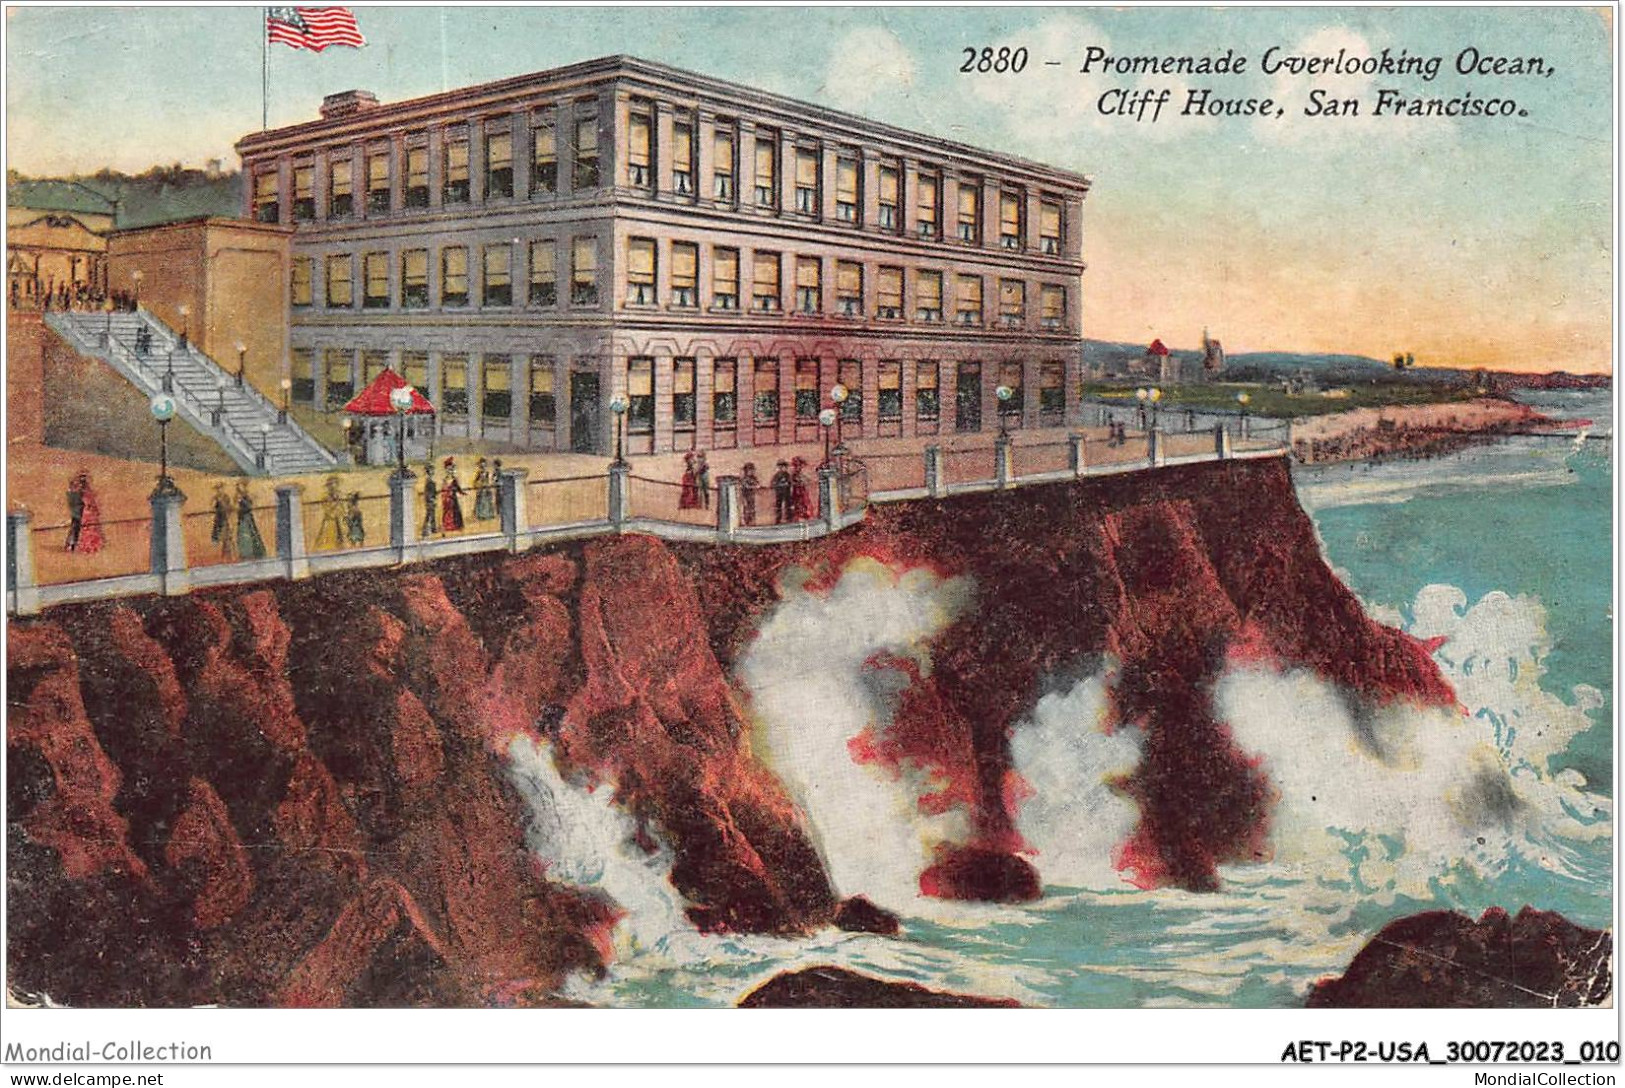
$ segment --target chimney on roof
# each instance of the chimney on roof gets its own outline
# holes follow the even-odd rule
[[[350,90],[325,96],[320,107],[319,115],[323,120],[346,117],[378,108],[379,104],[377,97],[372,92],[361,90]]]

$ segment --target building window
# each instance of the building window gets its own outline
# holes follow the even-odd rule
[[[780,412],[779,383],[779,364],[777,359],[765,359],[759,358],[754,361],[754,422],[759,425],[776,425]]]
[[[459,133],[455,135],[448,134],[443,151],[443,180],[442,203],[447,204],[461,204],[469,202],[471,196],[469,176],[469,142],[466,134]]]
[[[558,180],[557,137],[556,128],[551,116],[538,114],[532,120],[532,161],[530,187],[533,194],[544,193],[556,193]]]
[[[1002,324],[1008,328],[1019,328],[1025,323],[1025,286],[1022,281],[1005,279],[1000,281],[1000,315]]]
[[[916,366],[916,417],[918,421],[935,422],[939,417],[940,408],[939,393],[939,364],[935,361],[917,361]]]
[[[528,420],[533,425],[554,426],[556,419],[555,374],[555,359],[550,355],[531,355],[529,362],[529,385]]]
[[[819,386],[819,360],[815,358],[798,358],[795,363],[795,416],[799,423],[816,422],[821,408],[821,400]]]
[[[1040,203],[1040,251],[1047,255],[1061,255],[1062,222],[1062,209],[1059,203],[1045,200]]]
[[[467,247],[446,247],[442,252],[442,271],[441,306],[464,306],[469,302],[468,265],[468,252]]]
[[[294,221],[309,221],[315,219],[315,204],[314,165],[295,166],[293,171],[294,187],[294,198],[292,208]]]
[[[290,354],[290,396],[295,403],[314,404],[315,396],[314,364],[312,351],[306,348],[293,348]]]
[[[346,218],[354,213],[352,159],[346,158],[332,160],[329,164],[329,203],[328,216],[335,219]]]
[[[278,188],[278,175],[274,168],[254,175],[254,217],[256,221],[264,223],[278,223],[280,210]]]
[[[693,429],[696,422],[695,360],[691,358],[678,358],[673,361],[673,403],[672,411],[674,427],[681,429]]]
[[[632,187],[652,188],[653,182],[652,157],[652,126],[649,114],[634,113],[629,116],[628,141],[628,181]]]
[[[599,187],[598,116],[598,104],[594,101],[580,108],[586,112],[585,116],[578,115],[575,122],[574,187],[578,189],[590,189]]]
[[[462,355],[446,355],[441,358],[442,403],[441,410],[445,416],[466,417],[469,409],[468,390],[468,358]]]
[[[821,312],[821,259],[817,257],[797,256],[796,261],[796,306],[801,313],[814,314]]]
[[[596,239],[589,237],[577,237],[572,242],[572,270],[571,305],[597,305],[598,293],[596,263]]]
[[[629,240],[626,302],[632,305],[654,305],[656,301],[656,243],[654,239],[633,238]]]
[[[843,316],[850,317],[861,317],[863,305],[863,267],[859,262],[838,261],[836,270],[837,304],[837,312]]]
[[[837,160],[836,177],[836,216],[838,220],[855,224],[860,221],[861,192],[860,179],[860,165],[857,159],[844,157]]]
[[[725,123],[719,120],[714,134],[713,155],[713,194],[716,199],[730,201],[734,199],[736,190],[735,186],[736,170],[734,133],[729,129],[722,127]]]
[[[401,307],[408,309],[428,308],[430,302],[429,281],[429,255],[427,250],[415,249],[402,251]]]
[[[698,277],[697,263],[698,247],[693,243],[673,242],[671,246],[671,306],[691,309],[698,305],[697,281]]]
[[[878,364],[877,418],[883,421],[900,421],[902,417],[903,399],[901,386],[902,364],[898,361],[883,361]]]
[[[326,383],[325,405],[328,410],[340,409],[354,397],[353,352],[348,348],[329,348],[324,351],[324,364]]]
[[[776,171],[777,149],[777,135],[764,129],[756,138],[754,151],[755,173],[755,201],[758,206],[774,208],[777,204],[777,176]]]
[[[1003,248],[1018,249],[1022,244],[1022,199],[1020,193],[1000,192],[1000,241]]]
[[[781,309],[781,271],[780,254],[758,251],[753,254],[753,309],[760,312],[773,312]]]
[[[483,254],[483,305],[488,306],[512,306],[512,247],[509,243],[486,245]]]
[[[389,255],[385,253],[369,253],[363,256],[363,309],[389,308],[390,303],[389,270]]]
[[[427,146],[408,147],[406,154],[406,184],[403,203],[406,208],[428,208],[430,203],[429,158]]]
[[[814,148],[803,148],[797,147],[795,155],[795,188],[796,212],[812,215],[819,213],[819,151]]]
[[[880,267],[878,271],[876,317],[884,319],[898,319],[902,318],[903,296],[903,269],[896,267]]]
[[[1000,364],[1000,377],[999,384],[1007,387],[1013,392],[1008,400],[999,402],[999,412],[1009,425],[1018,425],[1025,408],[1024,367],[1020,361],[1006,361]]]
[[[427,353],[422,352],[406,351],[401,354],[401,375],[408,384],[433,402],[434,398],[429,388],[428,359]]]
[[[326,261],[326,294],[327,304],[329,308],[352,307],[354,303],[352,277],[352,259],[349,254],[329,255]]]
[[[485,196],[487,200],[513,198],[513,186],[512,131],[487,132],[485,147]]]
[[[628,402],[627,425],[628,431],[633,434],[650,434],[654,428],[655,410],[654,385],[654,359],[647,357],[633,357],[628,360]]]
[[[969,243],[977,243],[980,238],[981,183],[979,179],[968,177],[960,177],[958,185],[958,236],[960,240]]]
[[[505,354],[486,354],[482,360],[482,416],[488,420],[508,420],[512,413],[511,374],[512,358]]]
[[[897,228],[900,222],[899,211],[899,171],[894,166],[880,166],[878,173],[878,221],[880,228],[893,230]]]
[[[713,295],[712,308],[719,310],[737,310],[739,306],[739,250],[719,247],[713,250]]]
[[[361,351],[362,375],[362,387],[366,388],[387,368],[389,356],[387,351],[373,349]]]
[[[983,312],[982,279],[975,275],[959,275],[957,278],[956,319],[959,325],[973,326],[981,324]]]
[[[366,158],[367,182],[367,211],[369,215],[378,215],[387,214],[391,207],[390,158],[388,150],[371,151]]]
[[[1046,416],[1053,416],[1064,412],[1065,402],[1065,370],[1064,363],[1052,361],[1040,363],[1039,411]]]
[[[692,125],[678,122],[673,128],[672,164],[673,168],[673,188],[676,193],[682,195],[693,195],[695,191],[694,164],[694,131]]]
[[[981,431],[982,390],[981,385],[981,363],[974,361],[963,361],[957,364],[955,387],[955,422],[957,431],[967,433]]]
[[[292,261],[290,271],[290,302],[293,307],[309,307],[313,302],[313,261],[307,257],[295,257]]]
[[[921,238],[936,238],[939,234],[939,192],[940,178],[934,173],[922,172],[917,175],[917,213],[918,233]]]
[[[553,239],[542,239],[531,242],[529,248],[529,284],[528,299],[531,305],[554,306],[557,302],[557,291],[555,261],[555,243]]]
[[[1043,329],[1061,329],[1064,324],[1066,308],[1065,287],[1057,285],[1043,285],[1041,289],[1041,305],[1040,324]]]
[[[712,413],[713,425],[716,429],[733,430],[737,419],[737,360],[730,358],[713,360],[713,400]]]
[[[942,305],[943,277],[941,271],[916,271],[916,320],[923,322],[940,322],[943,316]]]
[[[863,398],[862,365],[859,360],[839,360],[837,371],[837,380],[847,391],[847,396],[841,403],[839,409],[843,423],[860,424],[863,417]]]

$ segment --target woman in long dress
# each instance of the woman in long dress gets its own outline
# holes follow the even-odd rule
[[[454,459],[449,457],[442,463],[447,477],[441,489],[441,515],[442,527],[445,532],[458,532],[464,528],[464,519],[461,496],[466,493],[457,477]]]
[[[790,501],[792,520],[805,520],[814,516],[814,513],[809,511],[809,493],[804,472],[805,462],[801,457],[792,458]]]
[[[479,521],[489,520],[497,517],[495,488],[492,474],[488,471],[486,459],[482,457],[477,460],[477,470],[472,482],[475,495],[474,520]]]
[[[679,500],[679,509],[685,509],[699,508],[700,504],[695,467],[695,461],[693,453],[687,453],[684,459],[685,468],[681,478],[681,490]]]
[[[81,473],[79,480],[81,497],[83,505],[79,536],[77,542],[76,551],[82,554],[94,554],[100,551],[104,544],[104,539],[99,508],[99,502],[91,486],[90,479],[87,473]]]
[[[211,541],[218,545],[222,559],[233,559],[235,546],[235,534],[231,525],[232,503],[223,484],[216,484],[212,507],[213,511],[213,519],[211,529]]]
[[[317,549],[337,549],[342,546],[344,535],[344,520],[338,478],[331,476],[325,480],[325,493],[322,503],[322,516],[315,543]]]
[[[255,560],[264,558],[268,552],[255,519],[253,501],[250,496],[246,482],[240,482],[237,486],[237,541],[239,557],[245,560]]]

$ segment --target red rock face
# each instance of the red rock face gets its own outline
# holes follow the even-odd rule
[[[62,607],[10,626],[10,985],[72,1004],[520,1004],[546,1001],[568,971],[602,967],[619,910],[599,893],[550,880],[526,847],[527,807],[508,779],[505,751],[516,736],[548,741],[566,777],[613,791],[651,849],[660,842],[674,857],[670,880],[702,930],[794,933],[831,923],[838,904],[798,811],[751,750],[748,705],[730,675],[792,566],[810,572],[809,591],[826,591],[858,556],[972,580],[977,601],[930,645],[930,672],[894,658],[870,663],[908,676],[892,721],[853,739],[854,758],[930,772],[924,811],[964,810],[971,833],[917,876],[928,895],[1009,902],[1039,894],[1043,865],[1014,829],[1025,786],[1011,765],[1010,738],[1045,692],[1116,663],[1113,720],[1144,728],[1144,761],[1125,787],[1141,806],[1141,825],[1118,859],[1139,883],[1211,887],[1216,864],[1266,853],[1271,788],[1214,717],[1210,691],[1229,653],[1311,668],[1363,698],[1454,703],[1423,646],[1371,622],[1325,567],[1282,464],[1252,461],[878,508],[862,524],[833,538],[773,548],[678,546],[630,535],[533,555],[476,557],[401,571],[356,572],[173,599]]]

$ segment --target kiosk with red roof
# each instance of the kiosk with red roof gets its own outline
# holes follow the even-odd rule
[[[435,408],[427,398],[387,366],[365,389],[346,404],[344,410],[349,450],[358,463],[377,465],[393,463],[397,459],[396,442],[404,429],[405,457],[410,460],[429,456],[435,428]],[[392,401],[394,390],[403,388],[410,389],[410,406],[404,414],[397,413]]]

